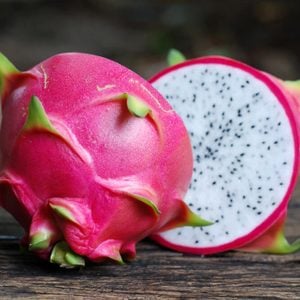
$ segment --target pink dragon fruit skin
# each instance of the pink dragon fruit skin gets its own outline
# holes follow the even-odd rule
[[[183,225],[203,226],[209,223],[192,213],[182,200],[188,187],[192,172],[192,152],[187,132],[180,118],[150,84],[123,66],[102,57],[77,53],[65,53],[51,57],[28,71],[20,72],[2,55],[0,61],[1,92],[2,96],[2,123],[0,135],[1,153],[0,189],[1,195],[0,204],[14,216],[24,228],[26,234],[22,242],[39,256],[62,266],[69,267],[84,265],[84,257],[97,262],[107,258],[122,262],[122,257],[135,258],[135,243],[152,233],[163,229]]]

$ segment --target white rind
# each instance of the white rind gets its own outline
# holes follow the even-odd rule
[[[294,141],[291,126],[284,109],[267,85],[243,70],[219,64],[197,64],[183,67],[166,74],[156,80],[153,85],[171,104],[183,119],[190,134],[194,150],[194,170],[192,182],[185,200],[192,210],[208,220],[215,222],[212,226],[200,228],[185,227],[161,233],[161,237],[171,243],[183,246],[194,247],[213,247],[228,243],[251,232],[269,216],[280,203],[285,195],[291,179],[294,163]],[[200,155],[200,162],[197,162],[197,155]],[[207,147],[211,149],[210,153]]]

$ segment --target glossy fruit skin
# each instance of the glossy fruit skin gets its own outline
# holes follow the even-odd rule
[[[97,56],[80,53],[63,53],[49,58],[28,71],[9,74],[5,77],[5,85],[2,91],[2,125],[0,135],[0,204],[13,215],[24,228],[25,232],[23,243],[41,257],[48,259],[54,245],[60,241],[66,241],[71,250],[78,254],[96,262],[108,258],[121,261],[121,255],[130,258],[135,257],[135,244],[148,235],[172,224],[185,223],[189,214],[188,208],[181,204],[187,190],[192,171],[192,153],[189,137],[182,121],[163,98],[150,84],[128,69],[110,60]],[[130,97],[149,109],[149,113],[143,117],[136,116],[128,108],[128,101]]]

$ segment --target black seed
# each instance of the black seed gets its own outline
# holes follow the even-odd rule
[[[227,235],[229,235],[229,232],[227,231],[224,233]]]
[[[216,185],[216,181],[215,181],[211,183],[213,184],[211,185]]]
[[[197,240],[196,239],[195,244],[198,244],[200,242]]]
[[[179,231],[177,234],[178,235],[179,235],[183,234]]]
[[[277,126],[280,126],[281,124],[281,122],[278,122]]]
[[[270,150],[271,147],[269,146],[268,145],[267,150]]]
[[[205,134],[206,136],[209,135],[209,131],[206,131]]]
[[[201,211],[201,207],[199,207],[198,206],[197,211]]]
[[[251,129],[255,128],[255,125],[253,125],[252,124]]]
[[[246,144],[247,147],[250,147],[250,144]]]
[[[189,79],[189,83],[192,83],[194,81],[190,80]]]
[[[257,215],[261,215],[263,213],[261,212],[257,212]]]

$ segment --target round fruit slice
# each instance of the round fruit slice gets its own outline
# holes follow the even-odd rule
[[[242,63],[223,57],[203,57],[178,64],[163,71],[150,80],[154,86],[171,104],[185,122],[191,138],[194,154],[193,178],[185,200],[193,211],[214,222],[212,226],[196,228],[178,228],[156,234],[152,237],[163,245],[184,252],[202,254],[209,254],[237,248],[252,244],[247,249],[252,251],[282,253],[295,251],[300,247],[299,243],[292,245],[288,244],[282,232],[287,206],[297,179],[299,159],[299,136],[297,122],[296,98],[281,81]],[[260,236],[259,245],[254,244]],[[268,236],[267,240],[261,236]]]

